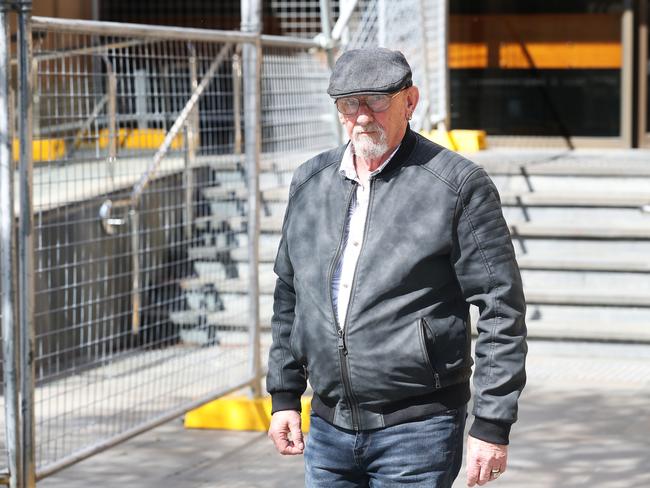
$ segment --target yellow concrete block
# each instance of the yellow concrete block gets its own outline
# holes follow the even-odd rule
[[[476,152],[487,148],[486,139],[486,133],[482,130],[452,130],[450,136],[456,148],[455,151],[466,152]]]
[[[424,131],[420,132],[423,136],[436,143],[448,149],[452,150],[456,150],[455,144],[448,131],[442,130],[434,129],[428,132]]]
[[[487,148],[485,131],[479,130],[457,130],[447,131],[435,129],[428,132],[421,131],[421,134],[436,143],[454,151],[465,152],[474,152]]]
[[[247,397],[229,396],[215,400],[187,413],[184,424],[186,428],[234,430],[259,431],[267,431],[270,425],[271,411],[271,401],[270,397],[252,399]],[[309,418],[311,407],[311,397],[303,397],[301,401],[302,407],[302,428],[304,433],[309,430]]]
[[[51,161],[64,158],[66,151],[64,139],[37,139],[32,141],[32,157],[34,162],[45,161]],[[12,154],[14,161],[18,161],[20,156],[20,143],[18,139],[14,139],[12,143]]]
[[[161,129],[137,129],[119,128],[117,132],[118,147],[128,149],[158,149],[164,140],[166,135],[166,131]],[[99,135],[99,146],[102,148],[107,148],[109,143],[110,130],[105,128],[100,130]],[[172,141],[171,145],[171,149],[181,149],[184,144],[184,138],[182,134],[178,134]]]

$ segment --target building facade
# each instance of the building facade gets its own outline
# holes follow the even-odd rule
[[[650,98],[647,93],[650,82],[649,0],[481,0],[449,0],[449,33],[448,56],[450,83],[450,128],[485,129],[493,142],[511,145],[548,145],[614,147],[650,147]],[[38,15],[218,29],[237,29],[240,25],[240,2],[236,0],[215,2],[211,0],[162,0],[156,3],[128,0],[34,0],[34,14]],[[284,1],[280,0],[262,0],[264,33],[312,36],[320,31],[319,0]],[[359,0],[369,8],[376,8],[384,0]],[[331,5],[335,17],[344,0],[333,0]]]

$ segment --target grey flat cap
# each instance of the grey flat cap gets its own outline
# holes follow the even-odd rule
[[[340,56],[333,69],[327,93],[334,98],[356,95],[375,94],[387,94],[396,92],[401,89],[412,85],[412,71],[402,52],[381,48],[367,48],[347,51]]]

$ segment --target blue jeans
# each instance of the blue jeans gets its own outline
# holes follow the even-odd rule
[[[462,463],[463,437],[466,415],[466,406],[422,419],[376,430],[357,432],[336,427],[312,413],[310,430],[306,440],[305,456],[305,484],[307,488],[345,488],[360,487],[381,488],[408,485],[414,488],[450,488],[458,474]]]

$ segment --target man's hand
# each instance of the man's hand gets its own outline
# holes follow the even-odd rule
[[[304,448],[303,434],[301,428],[301,418],[300,413],[294,410],[276,411],[272,416],[268,436],[273,442],[279,453],[285,455],[296,455],[303,454]]]
[[[467,458],[466,462],[467,470],[467,485],[472,488],[476,484],[481,486],[488,482],[496,479],[506,471],[507,459],[507,445],[494,444],[468,436],[467,443]]]

